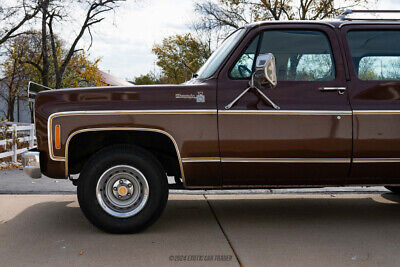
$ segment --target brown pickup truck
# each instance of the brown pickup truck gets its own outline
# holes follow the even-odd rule
[[[322,21],[264,22],[252,24],[233,32],[215,52],[191,80],[181,85],[82,88],[42,91],[36,95],[35,114],[37,149],[23,154],[25,172],[33,178],[39,178],[41,174],[58,179],[71,179],[71,175],[80,174],[78,179],[72,181],[78,188],[78,199],[83,212],[91,222],[105,231],[122,233],[139,231],[150,225],[160,216],[167,202],[169,188],[206,189],[309,187],[360,185],[383,185],[395,192],[399,192],[400,180],[400,23],[393,21]]]

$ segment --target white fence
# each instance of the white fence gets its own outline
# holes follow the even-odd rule
[[[0,125],[1,131],[4,137],[0,141],[0,147],[3,147],[6,152],[0,153],[0,160],[7,157],[12,157],[12,162],[17,162],[17,155],[18,155],[30,149],[35,147],[35,140],[36,140],[34,128],[34,124],[22,123],[12,123],[6,122],[8,123],[1,123]],[[18,144],[23,142],[29,142],[29,146],[25,148],[18,149]],[[11,134],[11,139],[6,139],[10,132]],[[22,133],[23,136],[18,137],[18,133]]]

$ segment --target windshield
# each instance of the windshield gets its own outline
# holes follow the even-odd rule
[[[225,40],[221,45],[210,57],[205,63],[198,71],[197,74],[197,78],[208,78],[215,73],[216,70],[221,64],[236,44],[240,39],[240,38],[245,31],[245,29],[239,29],[233,33],[227,38]]]

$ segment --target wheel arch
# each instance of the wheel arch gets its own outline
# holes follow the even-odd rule
[[[121,144],[127,143],[136,145],[148,150],[158,159],[166,170],[176,170],[176,174],[181,176],[184,186],[185,184],[185,179],[182,161],[178,145],[173,136],[167,132],[159,129],[145,128],[119,127],[108,128],[86,128],[75,131],[68,136],[65,147],[65,173],[66,177],[76,168],[73,157],[76,152],[76,147],[79,143],[79,139],[87,140],[90,137],[102,135],[102,138],[112,136],[125,137],[121,140],[109,140],[104,146],[98,145],[86,150],[89,153],[93,153],[100,149],[110,145]],[[157,141],[150,143],[158,144],[162,143],[163,148],[167,150],[168,153],[172,153],[173,149],[173,159],[176,163],[167,163],[169,160],[163,160],[161,153],[155,153],[154,147],[142,144],[140,141],[144,136],[148,136],[143,139],[148,140]],[[81,163],[83,167],[85,163]]]

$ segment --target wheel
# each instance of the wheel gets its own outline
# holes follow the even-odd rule
[[[92,224],[107,232],[114,233],[133,233],[141,231],[152,224],[158,219],[165,207],[168,197],[168,187],[167,178],[160,163],[147,151],[138,147],[126,145],[119,145],[106,148],[98,152],[90,158],[83,168],[78,181],[77,195],[80,206],[84,214]]]
[[[385,188],[396,194],[400,194],[400,186],[385,186]]]

